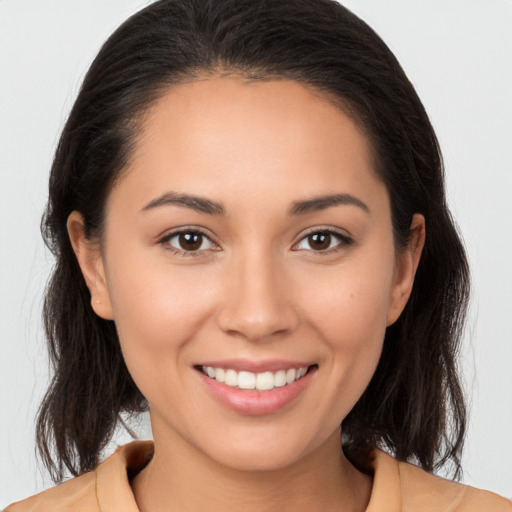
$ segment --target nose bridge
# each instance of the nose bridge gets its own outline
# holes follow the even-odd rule
[[[287,287],[286,276],[272,252],[271,248],[257,247],[251,246],[233,256],[227,276],[230,285],[226,287],[227,293],[218,313],[218,318],[221,329],[232,334],[236,334],[252,341],[262,340],[274,334],[281,333],[291,330],[296,326],[297,318],[294,312]]]

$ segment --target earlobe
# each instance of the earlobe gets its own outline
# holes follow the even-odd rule
[[[426,232],[424,216],[418,213],[413,216],[410,228],[410,240],[407,246],[397,257],[397,261],[394,276],[394,280],[388,312],[387,326],[392,325],[398,318],[402,312],[411,294],[414,282],[414,279],[420,260],[425,241]]]
[[[103,259],[98,244],[94,243],[88,239],[85,233],[84,221],[82,216],[78,211],[73,211],[69,216],[67,222],[67,229],[69,238],[74,252],[86,283],[91,295],[91,305],[96,314],[102,318],[112,320],[113,318],[113,312],[106,277]]]

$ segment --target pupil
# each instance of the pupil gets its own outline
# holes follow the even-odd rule
[[[181,248],[185,250],[190,251],[196,250],[200,248],[202,241],[202,235],[198,233],[182,233],[179,237],[179,244]]]
[[[327,249],[330,245],[331,239],[331,235],[328,233],[316,233],[309,236],[309,242],[312,249],[318,250],[322,250]]]

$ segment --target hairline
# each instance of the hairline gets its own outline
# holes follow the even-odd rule
[[[163,99],[168,94],[177,86],[217,79],[231,79],[248,86],[260,82],[273,82],[284,81],[293,82],[306,88],[315,98],[328,103],[350,119],[366,143],[371,170],[376,178],[384,185],[391,206],[391,196],[387,185],[378,171],[379,161],[376,142],[371,129],[361,118],[356,109],[350,101],[330,90],[318,86],[305,79],[285,73],[266,71],[262,68],[251,71],[247,71],[234,67],[219,65],[210,68],[186,70],[175,78],[155,84],[145,92],[149,97],[132,115],[125,118],[122,126],[126,131],[126,139],[125,144],[126,150],[124,163],[112,177],[109,184],[104,206],[104,221],[106,217],[110,195],[119,182],[129,175],[133,162],[133,156],[138,145],[144,136],[146,122]],[[91,233],[91,238],[97,240],[101,247],[104,231],[104,222],[98,233]],[[399,250],[399,245],[395,239],[395,247]]]

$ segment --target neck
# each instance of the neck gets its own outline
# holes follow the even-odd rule
[[[341,438],[336,432],[321,447],[284,468],[252,471],[235,469],[218,463],[188,444],[161,439],[155,434],[155,455],[149,465],[137,475],[133,482],[133,492],[141,512],[189,512],[206,509],[212,512],[226,512],[243,510],[247,512],[265,511],[294,512],[317,510],[326,511],[361,512],[365,510],[371,491],[371,479],[355,469],[345,457],[341,448]]]

